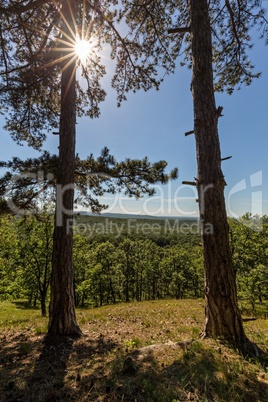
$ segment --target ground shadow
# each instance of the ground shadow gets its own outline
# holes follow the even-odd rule
[[[137,350],[130,353],[119,352],[110,365],[110,371],[108,375],[100,377],[96,373],[92,372],[91,390],[87,397],[86,401],[106,401],[113,402],[117,401],[140,402],[179,402],[188,401],[225,402],[229,401],[242,402],[249,402],[268,401],[268,383],[257,377],[256,372],[249,372],[241,359],[241,367],[236,367],[228,362],[225,357],[221,357],[220,350],[217,354],[210,352],[208,348],[203,347],[200,341],[191,346],[189,350],[182,351],[179,358],[168,364],[163,363],[163,357],[168,350],[160,352],[161,358],[156,358],[153,351],[144,354]]]
[[[35,357],[39,355],[39,353],[42,348],[42,342],[38,337],[32,338],[30,334],[30,331],[18,332],[14,330],[10,330],[1,335],[0,344],[0,402],[13,401],[18,401],[23,394],[22,391],[33,366],[35,362]]]
[[[63,399],[68,400],[70,393],[70,391],[67,386],[65,389],[65,377],[68,371],[67,366],[70,354],[73,348],[73,339],[66,337],[56,337],[52,338],[45,338],[43,342],[43,347],[40,355],[35,364],[33,372],[27,380],[24,391],[23,400],[34,401],[46,402],[57,400],[59,396]]]
[[[147,348],[135,349],[128,349],[110,338],[93,332],[76,340],[66,337],[62,337],[46,339],[42,336],[31,336],[28,331],[18,334],[11,332],[1,337],[0,356],[0,402],[87,402],[114,402],[118,401],[137,402],[207,401],[263,402],[268,401],[268,378],[259,376],[260,370],[253,370],[251,364],[231,350],[220,350],[225,347],[210,346],[203,341],[194,341],[186,349],[179,348],[171,350],[168,346],[155,351]]]
[[[101,336],[94,340],[87,339],[83,337],[78,341],[68,337],[59,337],[47,338],[39,336],[34,340],[29,338],[25,332],[15,336],[11,335],[2,338],[1,348],[0,369],[0,402],[51,402],[58,401],[65,402],[82,400],[84,394],[90,390],[92,386],[85,380],[86,376],[81,377],[81,370],[87,362],[89,371],[96,362],[100,362],[108,352],[117,347],[115,343],[108,339],[107,341]],[[72,363],[68,362],[72,355]]]

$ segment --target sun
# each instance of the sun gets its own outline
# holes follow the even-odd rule
[[[89,57],[91,49],[91,45],[89,41],[85,39],[81,39],[78,37],[76,37],[75,47],[75,51],[76,55],[83,65],[87,64],[87,60]]]

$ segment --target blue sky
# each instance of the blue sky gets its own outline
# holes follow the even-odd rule
[[[102,201],[109,204],[109,212],[117,212],[169,216],[198,216],[198,205],[195,201],[196,197],[194,188],[181,185],[184,180],[192,181],[196,175],[195,141],[193,136],[184,137],[184,133],[193,129],[192,99],[190,89],[191,72],[185,68],[178,67],[175,74],[167,77],[158,92],[154,90],[128,95],[128,99],[120,108],[116,107],[115,93],[107,87],[108,97],[101,107],[101,115],[99,119],[82,118],[77,123],[77,151],[82,158],[91,153],[97,156],[103,147],[107,146],[117,159],[149,157],[152,162],[162,159],[168,161],[168,168],[179,167],[179,179],[165,186],[156,186],[156,194],[153,198],[140,200],[129,199],[122,195],[104,197]],[[248,87],[244,87],[230,96],[223,94],[216,94],[217,104],[224,107],[223,116],[219,121],[219,132],[221,144],[222,157],[233,156],[230,160],[223,162],[223,171],[227,184],[225,195],[228,215],[237,217],[249,211],[255,214],[268,214],[268,165],[267,160],[268,138],[268,48],[259,40],[252,51],[252,59],[256,67],[256,71],[262,71],[262,76]],[[1,129],[0,160],[7,160],[13,156],[26,157],[37,155],[37,153],[26,146],[20,147],[11,140],[8,133]],[[50,134],[44,148],[53,153],[57,153],[58,138]],[[4,119],[0,117],[0,128],[4,126]]]

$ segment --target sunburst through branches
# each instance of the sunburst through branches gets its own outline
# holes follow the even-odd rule
[[[60,37],[57,39],[60,45],[55,48],[56,51],[61,53],[61,56],[54,60],[54,63],[61,64],[63,70],[75,61],[79,64],[81,63],[85,68],[89,60],[92,49],[91,37],[94,18],[94,11],[89,16],[86,7],[85,2],[83,2],[83,6],[79,12],[80,16],[75,16],[71,4],[67,2],[69,8],[68,12],[71,17],[71,20],[66,19],[66,16],[62,9],[58,9],[66,28],[64,29],[60,29]]]
[[[91,45],[89,40],[84,39],[80,39],[78,35],[76,38],[75,49],[75,51],[76,55],[83,65],[86,65],[87,63],[88,58],[90,57]]]

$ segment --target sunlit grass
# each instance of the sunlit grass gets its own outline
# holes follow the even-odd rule
[[[142,333],[143,343],[148,344],[153,339],[164,341],[171,338],[175,341],[180,339],[193,338],[198,339],[204,324],[204,302],[202,299],[194,300],[183,299],[185,300],[165,300],[125,303],[109,306],[103,306],[99,308],[85,309],[77,309],[77,318],[79,323],[87,333],[93,330],[104,330],[112,325],[117,325],[118,332],[122,332],[122,338],[125,338],[125,331],[131,332],[127,323],[131,323],[132,332]],[[14,327],[18,329],[33,328],[37,334],[42,334],[46,332],[48,319],[47,317],[42,317],[41,312],[39,307],[28,306],[25,301],[2,301],[0,304],[0,328],[10,329]],[[267,311],[267,304],[265,303],[257,306],[260,318],[253,321],[249,321],[244,323],[245,330],[249,338],[260,345],[268,345],[268,321],[263,315],[263,311]]]
[[[47,328],[47,318],[41,316],[41,312],[39,308],[35,308],[31,306],[28,306],[26,302],[20,300],[18,301],[4,301],[0,302],[0,327],[7,329],[14,328],[23,330],[23,329],[39,327],[40,328]]]

